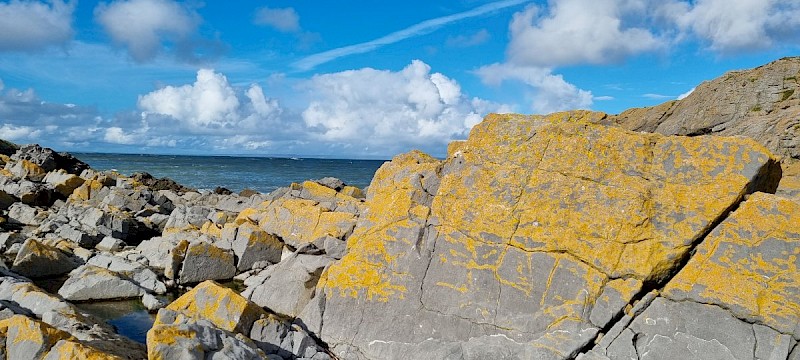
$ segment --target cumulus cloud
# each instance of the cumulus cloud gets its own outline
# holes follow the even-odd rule
[[[257,10],[254,19],[254,24],[273,27],[277,30],[284,32],[297,32],[301,30],[299,22],[299,17],[296,11],[292,8],[272,8],[264,7]]]
[[[657,49],[665,44],[647,29],[642,27],[624,26],[622,15],[628,12],[637,10],[636,1],[624,2],[613,0],[559,0],[549,2],[549,7],[545,8],[533,5],[515,14],[510,24],[511,39],[507,51],[508,60],[514,64],[526,66],[550,67],[584,63],[593,64],[604,64],[620,61],[627,56]]]
[[[229,83],[226,77],[209,69],[200,69],[197,74],[196,81],[192,84],[175,87],[168,86],[139,97],[138,106],[143,112],[142,117],[172,122],[184,131],[201,134],[228,134],[238,131],[249,131],[274,121],[282,111],[276,99],[266,98],[260,86],[253,84],[243,93],[239,93]]]
[[[476,46],[484,43],[488,41],[491,37],[490,33],[486,29],[482,29],[477,32],[473,34],[469,35],[465,35],[449,36],[446,40],[445,45],[452,47],[467,47]]]
[[[126,48],[134,60],[138,62],[145,62],[153,59],[168,45],[175,49],[176,53],[181,59],[194,62],[199,61],[204,57],[213,57],[221,51],[222,46],[218,41],[198,38],[196,33],[201,20],[200,16],[193,10],[182,4],[171,0],[119,0],[106,4],[102,3],[96,7],[94,13],[96,21],[101,24],[104,29],[114,42]]]
[[[73,1],[68,2],[57,0],[49,2],[11,0],[13,1],[0,3],[0,51],[29,51],[38,50],[50,46],[64,44],[71,40],[74,32],[72,26],[72,16],[75,5]]]
[[[738,52],[762,49],[772,46],[777,41],[787,41],[798,43],[797,33],[800,29],[800,3],[793,0],[742,0],[738,1],[716,0],[699,0],[694,2],[673,1],[663,6],[662,15],[673,21],[685,33],[693,35],[707,42],[711,50],[722,53]]]
[[[551,69],[538,67],[523,67],[508,63],[497,63],[480,68],[476,72],[485,84],[497,86],[508,80],[521,82],[532,88],[533,92],[531,96],[531,107],[534,112],[546,114],[557,111],[589,108],[593,102],[593,97],[590,91],[583,90],[564,80],[562,75],[554,74]]]
[[[368,68],[314,76],[306,86],[314,99],[302,114],[303,121],[316,134],[316,138],[324,141],[346,143],[356,146],[379,147],[386,149],[406,148],[410,146],[424,147],[428,149],[438,147],[455,138],[463,138],[474,124],[480,121],[487,112],[508,110],[500,106],[480,99],[471,99],[461,92],[460,84],[440,73],[431,73],[431,67],[419,60],[414,60],[402,70],[395,72]]]

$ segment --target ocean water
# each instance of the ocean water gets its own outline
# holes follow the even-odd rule
[[[74,156],[87,163],[95,170],[115,170],[125,175],[129,175],[135,172],[147,172],[156,177],[168,177],[183,185],[199,189],[213,189],[218,186],[224,187],[236,192],[246,189],[252,189],[263,193],[267,193],[295,182],[326,177],[337,177],[347,184],[363,188],[368,186],[375,172],[385,161],[381,160],[354,160],[332,159],[214,156],[142,155],[126,154],[75,153]]]

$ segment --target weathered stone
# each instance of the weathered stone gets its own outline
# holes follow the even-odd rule
[[[40,225],[43,220],[42,216],[39,216],[40,211],[35,208],[20,202],[11,205],[8,211],[8,218],[9,222],[17,224],[36,226]]]
[[[17,201],[17,199],[13,196],[9,194],[4,190],[0,188],[0,210],[7,210],[11,205]]]
[[[104,268],[91,265],[84,265],[74,270],[58,292],[60,296],[69,301],[78,301],[112,299],[119,299],[139,297],[145,293],[145,290],[134,282],[119,274]]]
[[[43,359],[54,345],[61,340],[73,338],[68,333],[54,328],[42,322],[20,315],[16,315],[8,319],[0,320],[0,336],[5,344],[4,350],[7,359]]]
[[[608,350],[607,356],[612,360],[629,359],[631,350],[646,359],[753,359],[756,342],[752,325],[735,318],[732,314],[719,307],[691,302],[674,302],[664,298],[656,298],[647,309],[634,319],[627,330],[612,343]]]
[[[38,165],[27,160],[22,160],[5,164],[5,170],[9,171],[13,176],[20,179],[24,179],[36,182],[41,182],[44,178],[47,172],[47,171]]]
[[[167,306],[164,311],[160,311],[156,321],[156,325],[163,324],[171,325],[176,323],[175,315],[170,315],[169,311],[175,312],[191,319],[208,321],[216,327],[231,332],[245,334],[249,334],[254,321],[267,314],[259,306],[241,296],[230,289],[224,287],[213,281],[205,281],[180,297]]]
[[[177,280],[182,284],[202,282],[206,280],[221,280],[233,278],[236,274],[236,268],[234,262],[234,256],[232,253],[205,242],[197,242],[189,244],[184,257]]]
[[[99,350],[72,340],[59,340],[50,350],[43,360],[83,359],[90,360],[113,360],[124,359],[115,355],[103,352]]]
[[[36,144],[30,144],[20,147],[11,157],[12,160],[19,161],[23,160],[31,162],[41,167],[47,172],[57,169],[63,169],[72,174],[79,174],[83,171],[89,168],[89,166],[71,155],[66,153],[57,153],[49,148],[43,148]]]
[[[295,256],[266,269],[256,276],[260,281],[253,279],[248,279],[248,283],[256,283],[245,290],[242,295],[260,306],[266,307],[277,313],[293,317],[298,315],[315,295],[316,285],[324,268],[333,261],[331,257],[322,256],[295,254]]]
[[[73,174],[70,174],[63,170],[61,170],[48,172],[42,181],[53,186],[56,192],[65,197],[70,196],[75,189],[79,187],[84,183],[84,179]]]
[[[340,239],[335,238],[331,236],[326,236],[320,240],[322,240],[322,247],[327,255],[337,260],[341,259],[346,253],[346,242]]]
[[[122,250],[126,246],[125,242],[119,239],[107,236],[95,246],[98,250],[105,251],[116,252]]]
[[[752,195],[729,217],[713,230],[698,248],[688,263],[668,284],[663,295],[678,301],[689,300],[709,304],[715,304],[730,310],[738,318],[760,323],[800,339],[800,301],[800,219],[800,204],[778,196],[760,193]]]
[[[158,294],[162,294],[166,293],[166,285],[160,281],[158,275],[150,269],[140,263],[134,262],[116,256],[102,255],[93,256],[86,264],[92,265],[104,268],[114,272],[118,273],[146,290]]]
[[[595,304],[590,315],[590,321],[599,328],[605,328],[611,320],[618,316],[631,299],[641,290],[642,282],[636,279],[616,279],[607,283]]]
[[[155,296],[145,292],[141,299],[143,306],[150,311],[154,311],[158,310],[167,306],[168,304],[164,301]]]
[[[70,257],[57,248],[47,245],[33,239],[29,239],[24,242],[15,259],[12,267],[12,271],[24,276],[31,278],[37,278],[64,274],[70,272],[78,266]]]
[[[156,325],[147,333],[148,359],[184,359],[189,360],[198,359],[243,360],[259,360],[267,357],[257,348],[254,343],[245,337],[212,327],[195,324],[182,324],[180,325]]]
[[[256,224],[248,223],[243,223],[238,228],[236,237],[231,244],[231,248],[237,257],[237,269],[240,271],[246,271],[252,269],[255,263],[261,261],[266,261],[274,264],[281,261],[281,255],[284,244],[275,235],[267,233],[259,228]]]
[[[659,283],[672,275],[692,247],[750,191],[775,189],[777,164],[766,149],[749,139],[683,138],[637,133],[585,123],[605,115],[586,111],[539,116],[493,115],[474,127],[467,142],[447,160],[439,161],[420,153],[403,154],[383,166],[376,174],[367,193],[366,209],[348,240],[348,253],[324,273],[320,282],[326,296],[320,337],[342,358],[341,348],[367,358],[404,358],[409,352],[427,356],[454,345],[469,344],[482,337],[507,336],[502,345],[535,358],[570,359],[594,340],[599,328],[589,319],[597,304],[594,320],[601,324],[615,317],[633,298],[643,282]],[[632,279],[633,285],[625,288],[606,289],[610,279]],[[615,299],[601,299],[615,291]],[[500,353],[482,352],[492,358]]]

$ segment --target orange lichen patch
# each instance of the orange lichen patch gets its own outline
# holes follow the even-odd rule
[[[47,359],[54,359],[53,354],[58,354],[58,360],[119,360],[123,358],[111,354],[105,353],[99,350],[72,340],[61,340],[51,349]]]
[[[213,281],[209,280],[200,284],[167,306],[167,309],[179,312],[191,318],[207,320],[223,330],[247,334],[254,321],[267,313],[257,305],[249,301],[229,288],[224,287]],[[156,325],[163,324],[157,318]]]
[[[69,197],[72,200],[89,200],[93,194],[103,188],[104,184],[100,181],[96,179],[91,179],[85,181],[82,185],[75,189]]]
[[[365,195],[362,189],[352,186],[345,186],[337,196],[339,198],[343,197],[348,200],[353,199],[353,200],[360,199],[364,199]]]
[[[237,225],[240,225],[247,222],[257,222],[260,217],[261,213],[259,209],[251,208],[246,208],[240,212],[234,220],[233,223]]]
[[[800,204],[774,195],[756,193],[709,235],[686,266],[667,286],[664,293],[667,297],[717,304],[728,308],[738,317],[763,323],[781,332],[799,335],[797,325],[800,321],[800,260]]]
[[[342,238],[354,228],[357,218],[355,214],[340,212],[323,212],[320,215],[317,225],[313,230],[310,239],[317,239],[326,236],[331,236],[337,238]]]
[[[318,206],[316,201],[301,199],[288,199],[284,200],[277,200],[270,205],[265,212],[265,216],[261,220],[259,226],[263,229],[268,232],[274,233],[284,239],[290,239],[299,242],[310,242],[314,240],[313,235],[313,231],[316,227],[319,221],[320,215],[326,210]]]
[[[388,301],[394,298],[403,298],[407,289],[405,284],[410,280],[406,270],[398,266],[397,257],[405,254],[419,235],[427,218],[422,219],[418,217],[427,212],[424,205],[418,202],[426,196],[422,184],[425,176],[436,176],[436,171],[440,165],[439,161],[418,151],[397,156],[393,161],[385,164],[377,171],[369,190],[367,206],[369,210],[362,214],[361,221],[370,226],[359,226],[348,240],[348,253],[340,262],[335,263],[324,272],[318,286],[324,288],[328,296],[336,295],[354,297],[362,296],[371,301]]]
[[[449,160],[461,162],[460,171],[444,176],[432,207],[432,216],[481,242],[515,246],[527,251],[566,252],[612,277],[634,276],[640,280],[657,279],[666,276],[703,232],[744,195],[749,182],[768,161],[775,161],[763,147],[748,139],[690,138],[668,138],[654,134],[643,134],[591,124],[603,121],[605,114],[589,112],[568,112],[548,116],[492,115],[475,127],[466,143],[458,149],[463,156]]]
[[[336,190],[330,188],[313,181],[304,181],[301,186],[309,195],[309,197],[316,199],[331,199],[335,198],[337,194]]]
[[[180,343],[194,343],[196,352],[202,355],[202,343],[197,340],[198,333],[193,330],[174,325],[163,325],[155,324],[147,333],[147,344],[148,358],[151,360],[170,360],[169,353],[162,353],[162,350],[167,350],[173,345]]]
[[[200,232],[216,238],[218,239],[221,237],[222,229],[220,225],[218,225],[211,221],[206,221],[202,226],[200,229]]]

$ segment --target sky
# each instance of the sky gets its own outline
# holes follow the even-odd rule
[[[360,1],[252,0],[228,1],[170,0],[50,1],[0,0],[0,138],[22,144],[35,142],[60,151],[175,154],[262,155],[385,159],[414,148],[442,157],[449,141],[467,138],[471,128],[490,112],[542,114],[571,109],[590,109],[615,114],[629,108],[651,106],[687,96],[697,85],[732,70],[752,68],[786,56],[800,56],[800,0],[538,0]]]

